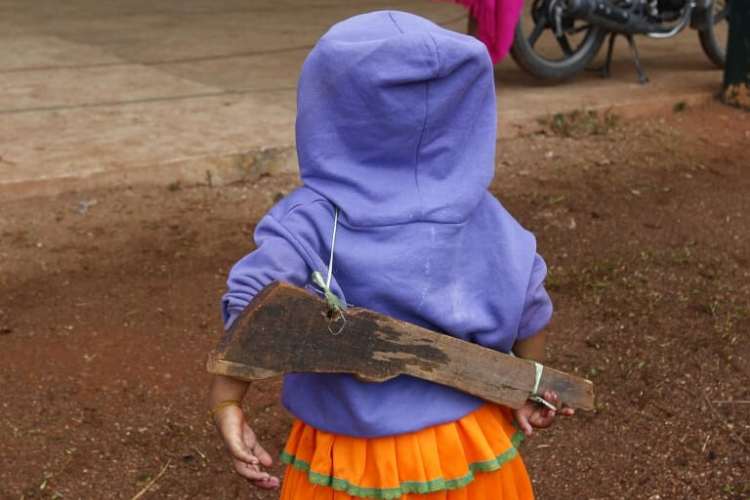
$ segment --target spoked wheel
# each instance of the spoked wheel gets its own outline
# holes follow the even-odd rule
[[[516,28],[511,55],[519,66],[533,76],[543,79],[557,81],[568,79],[582,71],[596,55],[606,34],[604,30],[587,22],[567,16],[565,12],[566,0],[527,0],[520,20]]]
[[[726,57],[726,50],[728,35],[728,20],[729,0],[713,0],[706,16],[706,24],[704,29],[699,31],[699,36],[702,48],[711,61],[719,68],[724,68]]]

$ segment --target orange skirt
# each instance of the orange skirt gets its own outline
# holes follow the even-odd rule
[[[413,433],[369,439],[338,435],[320,431],[298,420],[294,424],[281,459],[287,465],[280,500],[346,500],[358,498],[417,500],[500,500],[533,499],[531,484],[524,465],[516,449],[524,435],[513,426],[511,413],[507,408],[486,404],[475,411],[456,421],[427,428]]]

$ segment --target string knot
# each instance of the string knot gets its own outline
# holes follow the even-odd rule
[[[323,292],[324,296],[329,308],[333,312],[340,313],[348,308],[331,289],[324,279],[322,274],[318,271],[314,271],[311,276],[313,283],[319,287]]]

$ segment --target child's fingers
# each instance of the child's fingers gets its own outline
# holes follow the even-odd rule
[[[554,391],[545,391],[544,395],[544,399],[553,405],[553,406],[558,407],[559,405],[560,400],[559,399],[559,395]]]
[[[238,428],[234,426],[227,430],[225,437],[225,442],[229,451],[233,458],[247,463],[251,465],[256,465],[260,462],[253,452],[251,446],[247,446],[247,439],[246,432],[243,432]]]
[[[275,489],[279,487],[281,481],[276,477],[272,476],[266,472],[262,471],[257,465],[251,465],[239,460],[234,460],[235,469],[237,473],[251,482],[257,487],[265,489]]]
[[[252,453],[251,448],[246,447],[245,444],[239,436],[232,436],[230,439],[226,440],[226,444],[229,451],[233,458],[246,464],[255,466],[259,463],[259,459]]]
[[[537,403],[528,402],[529,410],[524,409],[517,411],[516,418],[519,426],[527,436],[531,436],[530,428],[537,428],[541,429],[546,428],[552,425],[558,413],[564,416],[571,416],[575,413],[572,408],[565,406],[561,406],[559,395],[554,391],[545,391],[542,395],[543,399],[558,409],[552,409]]]
[[[518,425],[524,433],[526,437],[530,437],[533,433],[533,428],[529,421],[528,416],[522,413],[518,413],[516,420]]]
[[[530,420],[531,425],[536,428],[545,428],[551,426],[557,413],[556,410],[541,406],[536,408],[536,409]],[[543,397],[545,400],[555,406],[557,406],[559,399],[558,395],[553,391],[545,391]]]
[[[244,437],[246,424],[244,421],[244,415],[239,408],[227,408],[218,415],[215,419],[215,423],[220,434],[231,456],[236,459],[252,464],[258,464],[258,458],[253,455],[249,447],[245,446]]]
[[[253,481],[253,484],[257,487],[264,489],[276,489],[280,486],[280,481],[277,477],[271,476],[265,480]]]
[[[546,407],[543,407],[539,413],[539,417],[535,423],[535,427],[545,428],[552,424],[557,413],[557,410]],[[557,393],[553,391],[545,391],[543,395],[544,399],[556,408],[559,406],[559,397]]]
[[[556,416],[556,410],[545,409],[539,414],[539,418],[534,422],[534,427],[540,428],[544,428],[549,427],[553,423]]]
[[[252,465],[240,460],[233,460],[235,469],[238,474],[254,483],[259,483],[266,484],[274,478],[266,472],[261,470],[257,465]]]
[[[267,467],[273,464],[272,458],[268,452],[256,441],[256,442],[253,448],[253,453],[259,460],[262,465]]]
[[[256,463],[261,462],[259,463],[265,466],[271,466],[273,463],[271,457],[260,444],[257,439],[258,438],[246,422],[243,427],[243,435],[246,449],[256,458]]]
[[[560,414],[564,416],[572,416],[575,414],[575,410],[572,408],[568,407],[564,407],[560,410]]]
[[[560,409],[560,399],[558,393],[552,391],[548,391],[544,395],[545,399],[557,407],[559,407],[559,414],[566,416],[571,416],[575,414],[575,409],[563,405]]]

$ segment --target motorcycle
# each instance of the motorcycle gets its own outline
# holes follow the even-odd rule
[[[534,76],[544,80],[561,81],[571,78],[586,69],[599,52],[608,35],[609,47],[602,74],[608,76],[616,36],[623,36],[628,40],[640,81],[645,84],[648,79],[642,67],[634,36],[641,35],[657,39],[667,39],[675,36],[688,27],[697,30],[700,42],[704,52],[717,67],[723,68],[725,60],[727,14],[730,0],[528,0],[515,31],[511,54],[516,63],[524,70]]]

